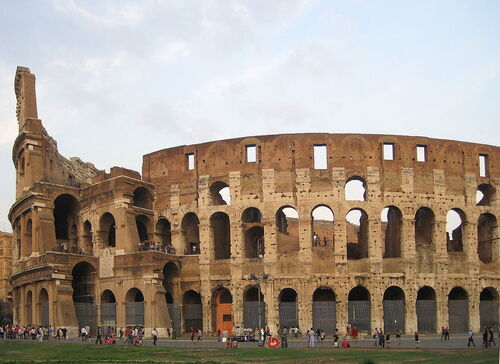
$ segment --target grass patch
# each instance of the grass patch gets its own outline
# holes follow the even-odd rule
[[[229,364],[234,363],[312,363],[316,364],[329,363],[377,364],[388,363],[407,363],[454,364],[458,363],[481,364],[498,363],[498,350],[437,349],[391,349],[387,350],[375,349],[340,349],[326,348],[304,349],[289,348],[285,350],[279,349],[248,348],[230,349],[189,349],[156,347],[136,347],[45,343],[19,342],[0,342],[0,360],[2,364],[13,363],[58,363],[77,364],[100,363],[202,363],[206,364],[219,363]]]

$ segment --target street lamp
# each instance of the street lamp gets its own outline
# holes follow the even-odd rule
[[[252,273],[249,277],[249,280],[255,280],[257,281],[258,297],[258,323],[259,331],[262,327],[262,322],[261,303],[261,280],[267,280],[269,277],[269,275],[265,273],[259,276],[255,275],[257,274]]]

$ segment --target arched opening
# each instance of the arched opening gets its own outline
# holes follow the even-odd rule
[[[368,215],[364,210],[356,208],[349,211],[346,215],[346,224],[347,246],[347,256],[348,260],[353,260],[367,258],[368,256]]]
[[[107,289],[101,294],[101,326],[116,326],[116,299],[114,294],[111,290]]]
[[[139,289],[135,288],[131,288],[127,293],[125,297],[126,319],[126,326],[135,326],[144,327],[144,297],[142,293]]]
[[[215,292],[213,297],[214,311],[214,316],[215,316],[213,321],[215,325],[214,332],[218,332],[220,329],[222,333],[226,331],[228,335],[232,335],[233,322],[232,301],[232,296],[229,290],[225,288],[220,288]]]
[[[480,325],[481,329],[489,327],[496,331],[499,325],[499,310],[498,293],[496,289],[492,287],[488,287],[483,289],[480,295]]]
[[[449,325],[450,332],[460,333],[464,333],[468,331],[469,327],[469,315],[468,294],[463,288],[459,287],[454,287],[448,295],[448,303]]]
[[[476,200],[476,205],[481,206],[490,206],[495,200],[495,188],[489,184],[482,184],[477,187]]]
[[[446,228],[447,250],[449,252],[463,252],[463,230],[466,222],[465,215],[460,209],[453,209],[448,211],[446,218]]]
[[[254,207],[250,207],[246,209],[245,209],[243,213],[242,214],[242,222],[245,223],[258,223],[262,222],[262,215],[259,209]]]
[[[79,253],[83,255],[92,255],[93,241],[93,237],[92,226],[91,224],[87,219],[84,223],[83,241],[83,245],[81,248]]]
[[[183,306],[184,328],[184,332],[189,332],[193,329],[199,329],[203,330],[203,324],[202,305],[201,298],[200,294],[192,290],[186,291],[183,296]]]
[[[212,183],[209,189],[210,193],[211,203],[214,205],[230,205],[231,203],[230,188],[226,183],[219,181]]]
[[[494,215],[489,213],[485,213],[480,215],[478,219],[477,230],[478,242],[477,251],[480,261],[484,263],[490,263],[495,261],[495,259],[498,255],[498,228],[497,221]]]
[[[244,232],[245,242],[245,254],[246,258],[262,258],[264,255],[264,228],[260,226],[254,226]]]
[[[328,246],[333,247],[334,243],[334,216],[333,212],[329,206],[323,205],[315,207],[312,211],[311,215],[312,247],[326,247]]]
[[[32,220],[30,219],[29,218],[26,224],[25,241],[24,247],[25,245],[25,250],[24,256],[29,256],[32,254],[33,250],[32,243],[33,227]]]
[[[114,217],[111,213],[107,212],[100,217],[99,223],[99,233],[101,240],[104,244],[105,247],[116,247],[116,226]]]
[[[148,229],[150,222],[148,218],[144,215],[139,215],[135,218],[139,242],[144,242],[149,241],[148,233]]]
[[[299,250],[299,233],[298,229],[299,221],[299,216],[297,211],[292,207],[288,206],[284,206],[279,209],[276,214],[277,240],[277,244],[278,252],[282,253],[291,252],[295,252]]]
[[[250,208],[245,209],[242,215],[242,228],[245,244],[244,246],[245,258],[262,258],[264,254],[264,228],[262,222],[262,216],[260,210],[251,206]]]
[[[78,233],[75,227],[78,225],[80,205],[76,198],[68,194],[64,194],[57,197],[54,202],[54,210],[53,214],[56,239],[58,246],[65,247],[60,250],[70,251],[77,250],[78,242]]]
[[[184,240],[185,248],[185,254],[200,254],[199,226],[199,219],[195,213],[190,212],[184,216],[181,224],[182,234]]]
[[[178,333],[180,333],[181,327],[181,323],[180,308],[178,303],[174,303],[173,294],[176,288],[175,286],[178,280],[179,274],[179,267],[173,262],[169,262],[164,265],[163,271],[163,280],[162,284],[166,291],[165,296],[166,301],[170,319],[172,324],[173,329]]]
[[[352,326],[356,326],[358,330],[370,333],[371,331],[371,309],[370,296],[369,292],[365,287],[361,286],[357,286],[350,290],[348,297],[348,321]]]
[[[366,201],[366,183],[364,179],[358,176],[354,176],[349,179],[345,185],[345,201]]]
[[[415,221],[414,228],[416,248],[417,258],[419,271],[422,273],[431,273],[433,264],[433,253],[434,249],[433,245],[433,241],[435,222],[435,217],[433,211],[426,207],[420,207],[415,214]]]
[[[26,324],[28,325],[32,325],[33,323],[33,295],[31,290],[27,292],[26,299],[25,307],[26,319]]]
[[[216,260],[221,259],[229,259],[231,255],[230,230],[229,216],[222,212],[215,212],[210,218],[210,222],[212,233],[213,239],[214,253],[214,257]]]
[[[86,262],[80,262],[73,267],[72,274],[73,302],[74,304],[79,327],[88,326],[94,331],[97,326],[97,311],[95,303],[95,289],[96,271],[93,266]]]
[[[253,286],[248,288],[244,294],[243,301],[243,314],[244,328],[262,328],[266,326],[266,305],[264,301],[264,296],[260,290],[260,301],[259,298],[259,290],[258,286]]]
[[[156,230],[159,241],[164,251],[170,254],[175,254],[175,250],[172,244],[171,233],[171,225],[168,220],[164,218],[160,218],[156,225]]]
[[[39,294],[39,300],[38,298],[39,305],[39,309],[40,325],[44,327],[48,327],[49,323],[49,298],[47,290],[44,288],[42,288]]]
[[[23,256],[25,255],[25,251],[26,247],[25,246],[24,239],[22,239],[21,232],[21,225],[20,220],[19,218],[14,221],[13,228],[14,234],[15,232],[14,238],[16,242],[17,252],[15,252],[15,256],[18,260]]]
[[[336,327],[336,298],[335,294],[332,289],[326,287],[322,287],[315,290],[313,294],[313,305],[312,309],[313,313],[313,328],[323,330],[327,334],[334,334]]]
[[[402,214],[398,207],[390,206],[383,209],[381,215],[381,222],[383,234],[384,248],[384,258],[397,258],[401,257],[401,245],[402,223]]]
[[[417,294],[416,307],[417,320],[417,324],[418,332],[425,333],[436,333],[436,295],[434,289],[428,286],[423,286],[425,287],[420,288]]]
[[[153,201],[153,197],[151,192],[147,189],[143,187],[138,187],[140,188],[135,189],[133,195],[133,205],[142,208],[148,209],[152,209]]]
[[[291,328],[298,328],[299,321],[298,320],[297,294],[295,290],[290,288],[285,288],[280,292],[279,297],[279,319],[280,331],[282,331],[284,327]]]
[[[396,286],[390,286],[385,292],[383,298],[384,324],[385,333],[386,332],[394,333],[398,330],[404,332],[405,328],[405,297],[404,293],[402,289]]]

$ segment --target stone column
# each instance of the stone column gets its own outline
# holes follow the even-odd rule
[[[407,334],[410,334],[417,331],[418,327],[417,320],[416,305],[417,293],[414,287],[410,286],[405,290],[405,327],[404,329]]]

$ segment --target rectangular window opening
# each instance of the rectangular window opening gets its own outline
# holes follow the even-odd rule
[[[417,162],[426,162],[427,158],[427,146],[425,145],[417,145]]]
[[[314,169],[327,169],[327,146],[325,145],[314,145],[313,152],[314,150]]]
[[[257,161],[257,158],[256,145],[248,145],[246,146],[246,150],[247,162],[249,163],[253,163]]]
[[[480,154],[479,157],[479,173],[480,177],[487,177],[488,173],[488,155],[484,154]]]
[[[186,159],[187,169],[190,170],[194,170],[195,162],[195,158],[194,153],[188,153],[190,154],[186,154]]]
[[[383,143],[383,159],[386,160],[394,160],[394,144],[392,143]]]

